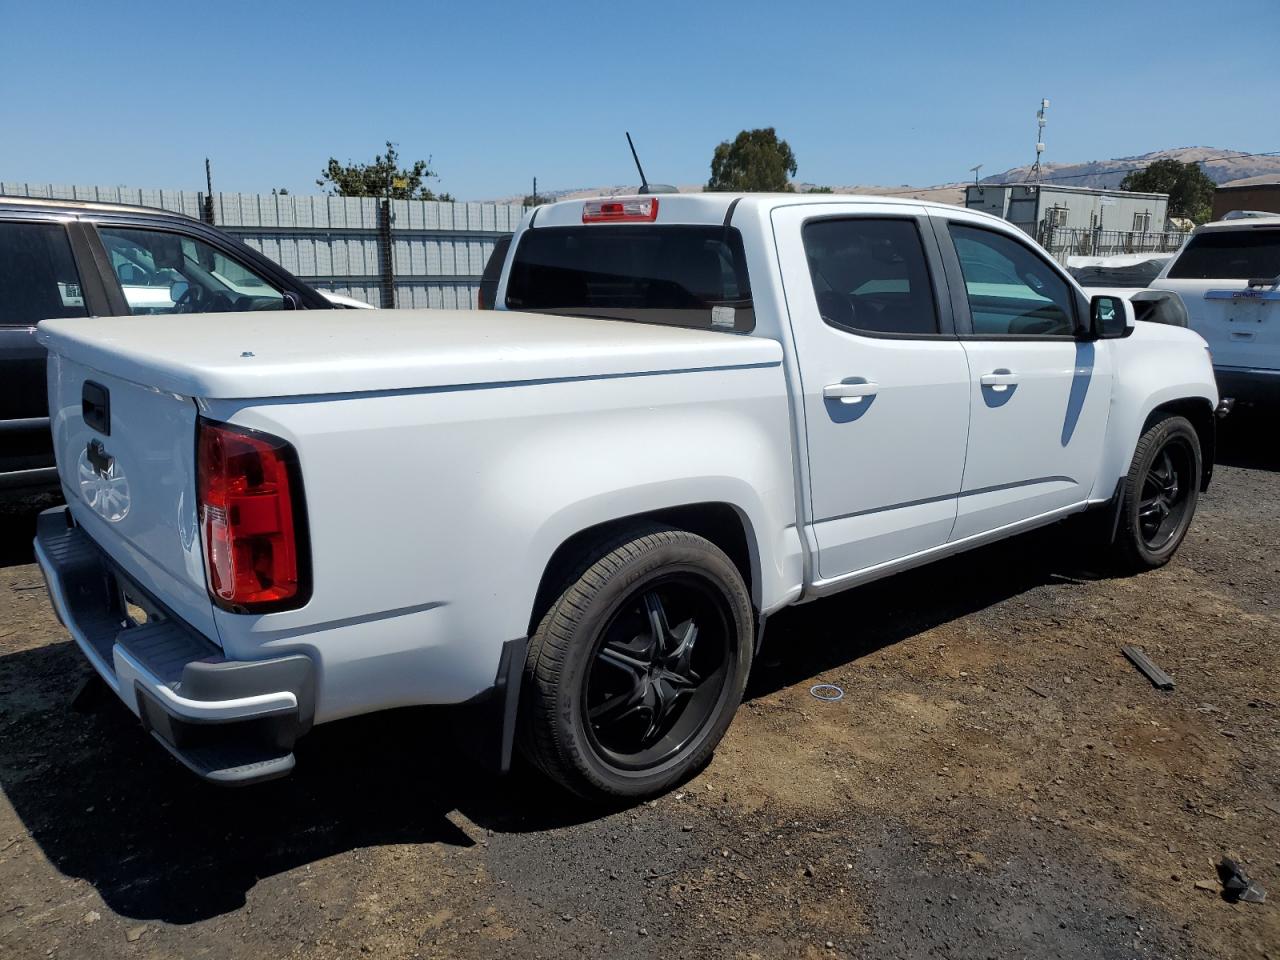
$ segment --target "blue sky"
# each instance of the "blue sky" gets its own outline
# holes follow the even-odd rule
[[[550,0],[537,4],[385,2],[366,0],[77,3],[0,0],[0,180],[203,188],[203,157],[212,157],[216,190],[311,192],[327,157],[370,159],[391,138],[405,159],[431,156],[442,188],[462,199],[488,199],[527,191],[532,175],[544,189],[635,182],[622,131],[632,131],[650,179],[681,184],[705,181],[714,146],[745,128],[773,125],[795,149],[801,180],[824,184],[926,184],[964,179],[977,162],[987,175],[1031,160],[1039,98],[1051,98],[1047,161],[1099,159],[1176,146],[1205,145],[1257,152],[1280,150],[1273,114],[1280,101],[1280,36],[1274,0],[1030,3],[701,2],[613,4]],[[1231,24],[1247,26],[1247,42],[1232,50]]]

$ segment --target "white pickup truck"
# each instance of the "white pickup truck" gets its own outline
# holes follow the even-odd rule
[[[1205,343],[1188,329],[1136,322],[1120,297],[1086,298],[1072,279],[1014,226],[952,206],[859,197],[664,195],[557,203],[532,210],[512,240],[491,312],[397,311],[59,319],[42,323],[56,452],[67,505],[41,515],[35,547],[56,611],[92,665],[163,746],[200,776],[228,783],[269,778],[292,768],[294,740],[316,723],[409,704],[469,704],[495,764],[507,767],[515,743],[545,773],[583,795],[646,796],[671,785],[709,757],[738,706],[767,617],[780,609],[1096,508],[1102,551],[1129,570],[1160,566],[1177,550],[1211,473],[1216,391]]]

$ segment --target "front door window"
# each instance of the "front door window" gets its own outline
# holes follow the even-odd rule
[[[168,231],[102,226],[99,231],[131,312],[137,314],[200,313],[286,309],[284,294],[260,275],[202,240]]]

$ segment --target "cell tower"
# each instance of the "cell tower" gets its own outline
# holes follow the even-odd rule
[[[1029,179],[1035,182],[1039,181],[1041,173],[1041,157],[1045,149],[1043,133],[1046,122],[1046,111],[1050,104],[1050,100],[1046,98],[1041,101],[1041,107],[1037,112],[1037,138],[1035,148],[1035,161],[1029,173]]]

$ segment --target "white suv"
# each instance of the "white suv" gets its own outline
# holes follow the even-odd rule
[[[1152,284],[1152,288],[1176,292],[1182,297],[1189,315],[1191,328],[1202,335],[1208,343],[1221,396],[1243,403],[1280,407],[1280,215],[1228,219],[1201,225],[1183,248]]]

